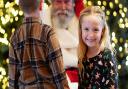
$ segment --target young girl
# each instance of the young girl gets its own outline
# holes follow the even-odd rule
[[[81,13],[79,21],[79,45],[78,49],[79,63],[79,85],[79,89],[118,89],[117,77],[117,68],[116,61],[114,57],[113,51],[111,47],[109,32],[109,31],[106,20],[105,19],[105,15],[103,11],[97,6],[92,6],[90,7],[86,7]]]

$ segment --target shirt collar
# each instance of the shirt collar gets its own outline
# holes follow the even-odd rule
[[[25,17],[23,20],[23,24],[26,23],[42,23],[41,19],[38,17]]]

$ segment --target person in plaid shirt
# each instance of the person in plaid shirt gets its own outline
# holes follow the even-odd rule
[[[60,46],[56,37],[55,31],[49,26],[45,24],[42,23],[40,18],[39,11],[40,0],[19,0],[19,4],[24,13],[24,17],[23,22],[19,28],[19,29],[15,31],[12,35],[10,39],[9,54],[9,89],[69,89],[68,83],[66,77],[65,71],[63,66],[62,53],[60,47]]]

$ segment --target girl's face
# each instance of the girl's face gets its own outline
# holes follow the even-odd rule
[[[100,45],[101,38],[103,33],[102,31],[103,27],[103,23],[100,22],[102,22],[100,17],[96,15],[90,15],[88,16],[84,16],[82,19],[81,27],[82,29],[82,39],[84,43],[89,47],[87,48],[93,48],[101,46]]]

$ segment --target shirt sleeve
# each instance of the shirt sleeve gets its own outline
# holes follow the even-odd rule
[[[69,89],[68,82],[67,81],[66,74],[64,69],[63,60],[61,49],[58,41],[54,30],[52,29],[51,29],[48,34],[48,46],[47,44],[48,48],[48,57],[49,63],[53,76],[54,81],[56,85],[57,89]]]
[[[18,67],[18,60],[16,56],[15,52],[12,45],[10,45],[9,48],[9,63],[8,67],[9,71],[9,89],[18,89],[18,80],[19,74],[18,69],[17,65]]]

